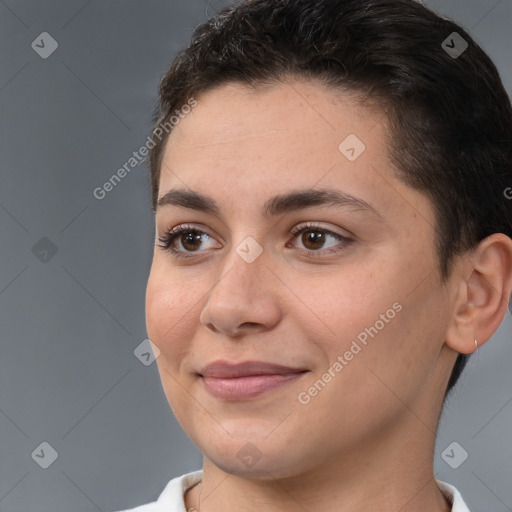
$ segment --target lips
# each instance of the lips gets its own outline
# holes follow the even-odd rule
[[[309,370],[256,361],[252,361],[236,364],[229,363],[225,361],[217,361],[204,367],[199,374],[208,392],[217,398],[229,400],[242,400],[256,397],[263,393],[274,389],[299,378]]]
[[[204,377],[227,378],[234,378],[258,375],[286,375],[303,372],[308,370],[301,368],[286,367],[286,366],[255,361],[249,361],[237,364],[228,363],[227,361],[217,361],[204,367],[200,373]]]

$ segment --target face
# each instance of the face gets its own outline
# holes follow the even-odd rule
[[[385,445],[384,441],[400,443],[411,432],[425,434],[427,424],[435,431],[436,412],[442,401],[441,390],[454,361],[443,341],[448,320],[450,292],[440,283],[434,245],[434,211],[427,197],[397,180],[388,155],[385,117],[347,95],[311,82],[294,81],[256,90],[239,84],[226,84],[197,97],[197,106],[173,129],[164,152],[156,217],[156,243],[146,296],[146,319],[149,338],[161,350],[157,362],[165,394],[180,425],[211,463],[227,472],[264,478],[264,474],[294,476]],[[209,372],[204,367],[219,362],[233,365],[253,362],[235,374]],[[177,228],[185,230],[166,243],[158,241]],[[205,203],[185,195],[193,192],[207,199]]]

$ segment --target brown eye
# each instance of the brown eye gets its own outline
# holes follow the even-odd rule
[[[326,239],[326,234],[317,230],[309,230],[309,229],[302,232],[301,240],[305,247],[310,250],[321,249]]]
[[[299,239],[308,255],[317,256],[336,253],[344,250],[349,243],[353,242],[353,240],[342,235],[321,227],[315,224],[308,223],[305,225],[298,226],[290,233],[295,236],[301,235]],[[326,246],[330,239],[334,239],[338,243],[331,243],[330,245]],[[331,248],[339,246],[337,248],[331,249]]]
[[[174,257],[187,257],[187,253],[199,253],[204,251],[200,250],[202,243],[209,240],[213,240],[207,233],[191,226],[183,225],[175,228],[157,239],[161,242],[158,245],[164,249],[169,251]]]
[[[199,231],[194,230],[190,231],[183,232],[179,235],[179,239],[183,247],[188,251],[193,251],[200,247],[202,235]]]

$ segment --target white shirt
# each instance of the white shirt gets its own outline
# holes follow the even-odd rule
[[[202,470],[198,470],[172,479],[166,486],[156,501],[127,510],[117,512],[187,512],[185,507],[184,496],[187,490],[202,480]],[[438,486],[443,494],[448,498],[452,505],[451,512],[469,512],[469,511],[460,493],[454,486],[436,479]]]

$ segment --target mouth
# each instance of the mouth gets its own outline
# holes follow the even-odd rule
[[[198,375],[204,384],[207,391],[216,398],[233,401],[251,399],[296,380],[309,371],[303,368],[296,368],[256,361],[250,361],[238,364],[232,364],[225,361],[218,361],[204,367]]]

